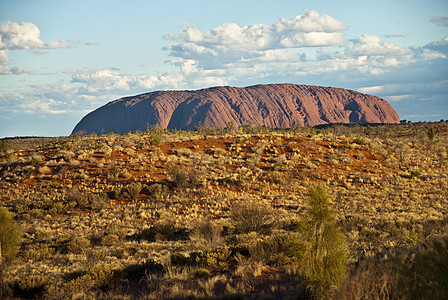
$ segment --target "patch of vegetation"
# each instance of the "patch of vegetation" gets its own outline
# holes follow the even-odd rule
[[[446,258],[448,227],[448,163],[448,125],[444,121],[432,123],[405,123],[394,125],[335,125],[319,128],[298,128],[282,129],[258,128],[250,124],[239,127],[229,124],[223,129],[201,127],[194,131],[168,131],[162,128],[125,134],[98,134],[51,138],[8,139],[6,150],[0,151],[0,226],[3,260],[2,286],[4,298],[95,299],[179,299],[315,298],[361,299],[365,297],[380,299],[447,299]]]

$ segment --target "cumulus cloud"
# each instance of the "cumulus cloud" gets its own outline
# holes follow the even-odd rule
[[[340,45],[344,42],[343,36],[341,32],[347,28],[345,24],[325,14],[320,15],[317,11],[306,11],[304,16],[298,16],[292,19],[281,19],[277,22],[271,25],[265,24],[255,24],[247,26],[243,26],[233,23],[227,23],[219,26],[208,31],[202,31],[191,25],[187,25],[182,34],[167,34],[163,37],[168,40],[175,40],[185,44],[192,44],[197,45],[200,52],[207,51],[217,54],[220,48],[246,50],[264,50],[278,48],[289,48]]]
[[[30,22],[22,22],[21,24],[13,22],[8,21],[0,24],[0,49],[21,50],[29,50],[38,52],[46,49],[63,48],[67,48],[71,47],[66,41],[58,40],[53,40],[46,44],[40,39],[40,31],[38,27],[34,24]]]
[[[171,62],[185,69],[192,69],[203,70],[221,68],[228,68],[236,63],[243,63],[252,65],[258,63],[274,62],[290,60],[300,60],[304,57],[287,51],[287,49],[311,47],[334,46],[343,45],[345,41],[342,31],[346,30],[346,25],[330,16],[311,10],[305,12],[304,16],[298,16],[292,19],[280,19],[273,24],[256,24],[241,26],[234,23],[226,23],[209,30],[200,30],[192,25],[186,25],[182,33],[176,34],[165,34],[164,39],[178,42],[163,48],[168,51],[170,56],[175,57]],[[179,59],[184,60],[184,63],[179,63]]]
[[[37,53],[41,53],[47,51],[48,49],[67,48],[72,47],[66,41],[58,40],[53,40],[49,42],[49,44],[44,43],[40,38],[40,30],[35,24],[28,22],[22,22],[21,24],[8,21],[6,22],[0,23],[0,74],[5,75],[13,75],[27,73],[35,73],[34,69],[23,67],[10,67],[8,56],[10,51],[19,50],[28,50]]]
[[[330,16],[311,10],[306,10],[303,14],[290,19],[281,18],[272,24],[256,24],[241,26],[234,23],[226,23],[209,30],[201,30],[192,24],[185,25],[181,33],[163,35],[166,40],[176,41],[164,48],[172,58],[169,62],[178,67],[181,73],[186,77],[185,81],[190,82],[204,76],[214,77],[214,81],[234,82],[242,76],[264,78],[284,74],[296,75],[300,76],[353,71],[365,74],[379,75],[404,66],[416,60],[438,59],[442,56],[434,51],[436,45],[429,45],[425,48],[417,47],[410,47],[406,48],[383,40],[379,36],[366,34],[350,39],[345,39],[344,32],[347,28],[344,23]],[[311,55],[314,50],[315,56]]]
[[[441,26],[448,27],[448,17],[446,16],[435,16],[431,18],[430,21],[436,25]]]
[[[398,56],[407,54],[407,50],[392,43],[382,42],[380,37],[373,35],[369,35],[365,34],[361,36],[352,40],[352,44],[348,45],[347,52],[352,55],[359,56]]]
[[[0,33],[3,46],[12,49],[22,49],[26,50],[41,49],[46,48],[45,44],[41,41],[40,36],[40,30],[36,25],[29,22],[23,22],[20,24],[7,21],[4,23],[0,23]]]
[[[313,10],[305,10],[305,16],[297,16],[292,19],[288,19],[282,18],[276,23],[274,25],[277,32],[288,31],[316,32],[335,32],[342,31],[346,30],[347,26],[343,22],[339,21],[328,15],[324,14],[321,15],[317,12]]]

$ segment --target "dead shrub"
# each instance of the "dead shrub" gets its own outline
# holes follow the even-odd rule
[[[139,195],[143,188],[143,185],[139,183],[133,183],[131,184],[130,184],[124,189],[122,193],[125,198],[130,198],[134,199]]]
[[[202,250],[204,250],[216,248],[222,245],[224,241],[224,237],[222,236],[222,232],[223,228],[219,225],[214,223],[209,219],[208,220],[200,221],[193,229],[190,235],[190,238],[196,246]]]
[[[241,201],[236,203],[233,207],[231,212],[230,217],[234,223],[235,228],[237,232],[244,233],[253,232],[251,231],[260,232],[269,232],[273,226],[275,221],[275,214],[271,206],[264,204],[253,202],[243,202]]]
[[[169,166],[168,167],[169,175],[170,175],[176,187],[183,189],[187,187],[188,183],[188,174],[184,167],[180,166],[171,165]]]

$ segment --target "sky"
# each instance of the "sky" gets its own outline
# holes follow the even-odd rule
[[[301,1],[229,0],[223,1],[201,0],[135,1],[93,0],[64,1],[56,0],[1,0],[0,6],[0,137],[27,136],[67,136],[86,114],[107,103],[119,98],[157,90],[188,90],[223,85],[242,87],[258,84],[279,83],[291,83],[346,88],[381,97],[390,103],[402,119],[413,121],[436,121],[448,118],[448,0],[411,0]]]

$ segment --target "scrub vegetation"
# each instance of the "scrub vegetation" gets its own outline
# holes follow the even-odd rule
[[[199,128],[195,131],[168,131],[158,128],[144,132],[84,136],[80,133],[69,137],[12,139],[1,140],[0,147],[0,236],[2,255],[1,293],[4,298],[85,299],[389,299],[448,299],[448,124],[442,121],[434,123],[404,123],[395,125],[355,126],[334,125],[322,128],[267,129],[248,125],[237,128],[230,124],[224,129]]]

